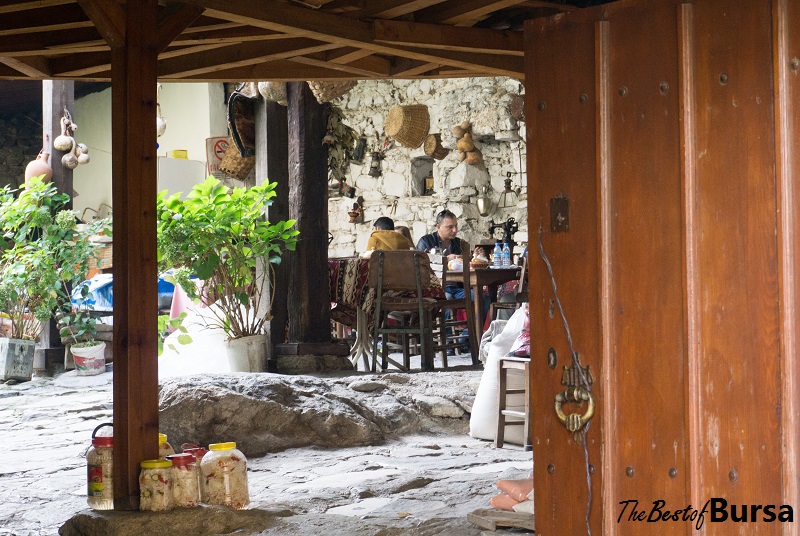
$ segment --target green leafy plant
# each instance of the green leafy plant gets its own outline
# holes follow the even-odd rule
[[[158,315],[158,330],[159,334],[158,343],[158,355],[162,354],[165,346],[176,352],[178,351],[174,345],[167,342],[167,338],[170,334],[170,329],[181,331],[177,338],[178,343],[183,345],[191,343],[192,339],[187,330],[182,324],[187,315],[186,313],[181,313],[178,317],[172,318],[168,315]]]
[[[280,262],[282,251],[295,249],[298,231],[293,228],[295,220],[270,223],[265,216],[265,211],[275,196],[275,182],[248,188],[229,189],[212,176],[194,187],[184,200],[177,194],[169,196],[166,191],[159,193],[157,200],[158,236],[157,241],[160,267],[164,270],[172,269],[176,280],[192,299],[199,299],[196,285],[189,281],[189,275],[194,274],[205,282],[203,291],[214,304],[209,310],[214,319],[209,324],[223,329],[230,339],[264,333],[264,323],[270,319],[271,304],[264,301],[267,296],[271,296],[272,272],[271,266]]]
[[[72,310],[70,288],[83,279],[89,268],[90,261],[97,260],[97,245],[88,238],[103,231],[110,233],[109,220],[97,220],[90,225],[78,228],[74,214],[64,208],[70,199],[67,194],[59,193],[54,185],[35,178],[16,191],[7,186],[0,190],[0,228],[7,247],[0,261],[0,306],[10,319],[12,338],[35,340],[41,330],[41,324],[58,311],[66,314]]]

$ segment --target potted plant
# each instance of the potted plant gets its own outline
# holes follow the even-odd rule
[[[23,345],[30,348],[32,370],[33,341],[37,338],[44,323],[58,310],[71,311],[70,288],[85,276],[89,263],[94,257],[96,245],[88,239],[107,227],[108,220],[99,220],[78,230],[73,212],[64,209],[69,200],[69,195],[58,192],[54,185],[42,181],[40,177],[27,181],[19,191],[5,187],[0,190],[0,225],[7,247],[0,263],[0,305],[9,321],[11,339],[29,341]]]
[[[267,304],[274,275],[270,265],[280,263],[283,250],[294,250],[298,231],[293,229],[294,220],[271,223],[265,218],[265,211],[275,196],[275,182],[249,188],[228,188],[212,176],[194,187],[184,200],[177,194],[169,196],[166,191],[159,193],[157,200],[158,236],[157,241],[160,266],[163,270],[172,269],[175,280],[194,299],[199,299],[197,286],[189,277],[195,275],[204,282],[203,293],[212,304],[205,314],[207,325],[222,329],[226,336],[233,370],[263,371],[266,364],[266,346],[265,325],[270,319],[271,302]]]

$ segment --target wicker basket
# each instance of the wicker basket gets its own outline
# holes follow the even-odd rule
[[[342,96],[352,89],[357,83],[357,81],[307,81],[309,87],[317,100],[320,104],[331,101]]]
[[[235,143],[230,143],[220,164],[220,170],[230,177],[240,180],[244,180],[249,174],[255,165],[255,156],[247,157],[242,157]]]
[[[430,120],[427,106],[423,105],[407,105],[405,106],[396,106],[389,110],[386,119],[384,127],[386,134],[394,139],[403,146],[413,149],[419,147],[424,141],[429,129]]]
[[[425,138],[424,145],[424,151],[426,155],[431,156],[435,159],[440,160],[444,159],[449,153],[449,149],[444,148],[441,143],[441,135],[437,133],[435,134],[430,134]]]
[[[524,108],[525,103],[523,95],[514,95],[509,103],[508,108],[509,113],[512,118],[517,121],[525,121]]]

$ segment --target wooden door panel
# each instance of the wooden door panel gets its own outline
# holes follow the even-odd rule
[[[528,86],[526,104],[528,160],[538,162],[536,169],[528,174],[530,238],[529,254],[531,274],[536,274],[537,284],[531,287],[530,313],[532,330],[531,367],[536,388],[532,390],[534,418],[538,425],[533,437],[534,475],[536,483],[535,501],[537,512],[552,512],[552,516],[537,517],[536,534],[555,536],[586,533],[587,478],[583,447],[575,444],[571,435],[556,417],[553,407],[555,395],[564,389],[560,382],[563,367],[570,364],[570,351],[563,324],[555,305],[551,281],[538,250],[538,227],[543,229],[543,247],[552,265],[562,303],[581,359],[595,371],[599,368],[599,320],[594,313],[598,306],[596,208],[595,133],[594,25],[592,21],[581,23],[566,19],[548,19],[532,33],[525,31],[531,53],[525,56],[529,69],[539,73],[535,87]],[[561,195],[569,198],[570,232],[554,233],[550,232],[550,199]],[[600,467],[600,419],[595,419],[588,435],[589,461],[596,469]],[[598,470],[593,477],[594,509],[598,505],[600,475]],[[554,370],[547,365],[547,354],[551,347],[557,352],[558,362]],[[592,533],[600,531],[599,519],[592,519]],[[599,386],[595,383],[595,396],[599,396]],[[560,76],[548,76],[557,71]]]
[[[699,427],[696,439],[700,444],[701,489],[706,498],[721,497],[733,504],[781,504],[779,423],[780,385],[778,326],[776,214],[771,48],[771,10],[768,2],[734,3],[716,0],[696,3],[694,8],[697,175],[696,204],[699,208],[697,232],[699,341],[699,400]],[[750,534],[775,530],[764,524],[751,527]],[[718,534],[730,534],[720,527]]]
[[[607,198],[602,201],[601,218],[607,218],[606,257],[611,263],[600,268],[608,271],[610,327],[606,332],[612,340],[610,361],[615,368],[607,397],[615,411],[603,423],[614,431],[610,468],[614,484],[612,505],[635,498],[648,513],[655,501],[662,500],[673,509],[689,504],[685,491],[687,471],[685,430],[684,353],[683,249],[681,199],[677,10],[670,2],[644,9],[626,10],[608,15],[608,134],[609,160]],[[652,526],[646,523],[623,522],[625,534],[652,534]]]
[[[617,522],[621,500],[636,499],[649,511],[653,501],[664,500],[666,509],[701,507],[709,498],[722,497],[731,505],[772,504],[800,500],[800,439],[800,368],[797,345],[800,256],[800,134],[800,60],[800,3],[790,0],[759,2],[646,0],[625,1],[526,24],[526,101],[531,259],[532,393],[537,529],[539,534],[585,534],[586,476],[581,449],[555,418],[551,406],[570,353],[547,270],[536,256],[536,221],[540,223],[574,341],[583,363],[591,365],[598,411],[589,430],[589,460],[594,467],[591,527],[607,534],[650,534],[652,524]],[[706,534],[774,534],[778,527],[765,523],[705,523]],[[570,230],[556,233],[550,229],[550,199],[561,195],[569,199]],[[689,534],[691,522],[662,526],[670,534]],[[551,347],[559,354],[557,369],[548,368],[546,356]]]

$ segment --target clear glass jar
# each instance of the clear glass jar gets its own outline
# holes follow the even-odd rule
[[[236,509],[243,509],[249,505],[249,495],[246,469],[247,461],[244,455],[236,449],[236,442],[209,444],[209,452],[202,458],[201,469],[203,481],[203,502],[210,504],[224,505]]]
[[[114,506],[113,477],[113,436],[98,436],[92,438],[92,445],[87,452],[86,456],[87,462],[87,482],[88,486],[87,501],[89,507],[95,510],[112,510]]]
[[[166,460],[166,456],[170,455],[175,454],[175,452],[171,445],[167,442],[168,436],[165,434],[158,433],[159,443],[159,459]]]
[[[173,491],[174,503],[176,507],[195,507],[199,504],[200,498],[199,473],[194,455],[189,453],[169,455],[168,460],[172,462]]]
[[[174,506],[172,468],[172,462],[168,460],[146,460],[139,463],[141,469],[139,478],[140,492],[140,511],[163,511],[172,510]]]

